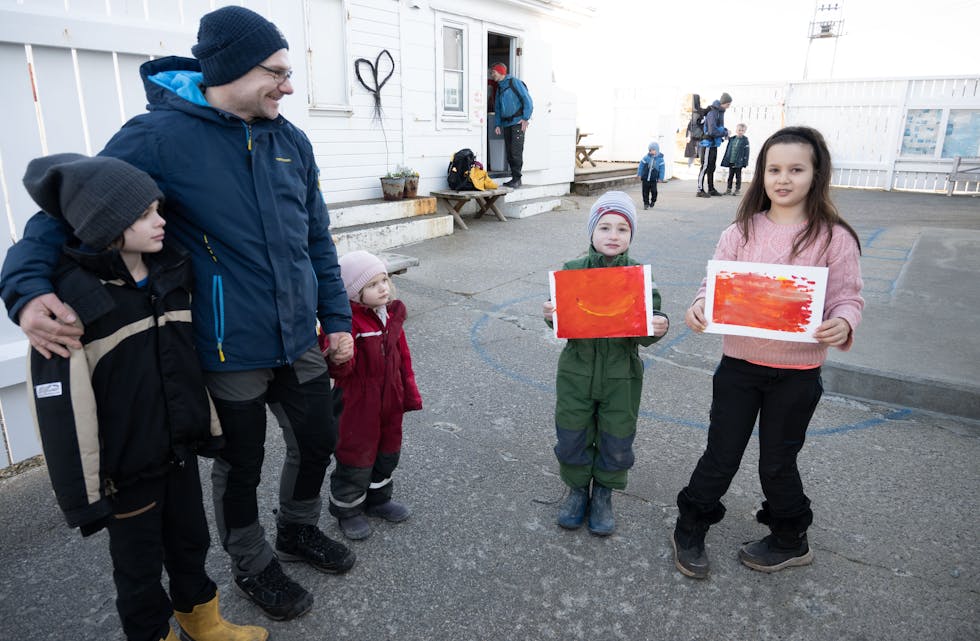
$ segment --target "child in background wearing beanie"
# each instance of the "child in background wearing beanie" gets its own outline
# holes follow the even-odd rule
[[[648,147],[648,152],[639,163],[637,174],[641,179],[644,210],[655,206],[658,195],[657,183],[664,180],[665,174],[665,164],[658,142],[651,142]]]
[[[336,389],[342,395],[343,409],[340,417],[335,469],[331,476],[330,513],[336,517],[345,536],[353,541],[367,538],[373,532],[366,516],[380,517],[390,522],[402,522],[410,516],[409,507],[392,500],[393,488],[392,474],[398,464],[402,440],[402,420],[405,412],[422,409],[422,401],[416,384],[409,350],[403,327],[406,316],[405,304],[394,298],[394,290],[385,265],[379,258],[365,251],[353,251],[340,258],[341,275],[352,307],[353,358],[338,365],[329,355],[329,346],[321,335],[321,348],[327,358]]]
[[[35,417],[56,498],[70,527],[79,527],[84,537],[107,527],[117,595],[116,604],[126,638],[132,641],[177,641],[169,620],[173,614],[186,637],[199,641],[264,641],[269,635],[263,627],[230,625],[219,613],[217,587],[204,570],[210,543],[196,454],[213,454],[222,444],[221,429],[211,407],[193,343],[190,304],[192,282],[189,258],[182,249],[165,242],[165,222],[158,211],[163,195],[151,177],[118,158],[59,154],[31,160],[23,181],[29,193],[46,214],[66,221],[81,244],[66,244],[53,283],[57,295],[76,312],[83,347],[66,358],[56,355],[48,359],[32,348],[28,383]],[[163,566],[169,573],[169,596],[160,583]]]
[[[588,512],[588,528],[593,535],[608,536],[616,528],[611,503],[611,489],[625,490],[628,470],[634,463],[632,444],[635,436],[644,368],[638,354],[638,346],[653,344],[667,333],[669,322],[667,317],[658,311],[653,319],[654,335],[645,337],[578,339],[569,339],[559,358],[556,380],[556,418],[557,444],[554,449],[559,465],[561,478],[569,488],[569,493],[559,509],[558,525],[567,529],[578,529],[583,523]],[[637,225],[635,206],[627,194],[612,190],[600,196],[592,206],[587,228],[590,241],[587,256],[565,263],[563,269],[582,269],[638,265],[627,253]],[[546,321],[551,327],[553,312],[561,313],[549,299],[542,307]],[[661,300],[655,285],[652,292],[652,307],[659,311]]]

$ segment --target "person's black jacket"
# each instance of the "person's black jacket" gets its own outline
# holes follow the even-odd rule
[[[66,247],[55,277],[55,293],[75,311],[84,329],[82,350],[72,350],[69,360],[58,356],[46,359],[33,349],[30,355],[29,389],[48,470],[58,502],[70,527],[81,527],[84,535],[100,529],[113,512],[112,494],[145,478],[158,476],[196,452],[213,453],[222,445],[221,430],[208,396],[193,341],[190,307],[191,276],[189,255],[174,246],[165,246],[160,253],[143,255],[150,273],[145,288],[137,287],[117,250],[93,253]]]

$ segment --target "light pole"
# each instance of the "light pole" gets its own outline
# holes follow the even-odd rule
[[[821,2],[817,1],[815,5],[813,17],[810,23],[808,38],[809,38],[803,75],[803,80],[807,78],[808,72],[810,51],[814,40],[830,38],[834,38],[834,45],[829,76],[832,76],[836,56],[837,40],[842,34],[843,24],[843,2]]]

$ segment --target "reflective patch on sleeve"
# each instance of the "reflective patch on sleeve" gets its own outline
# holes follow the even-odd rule
[[[35,386],[35,397],[39,399],[44,398],[62,396],[62,382],[55,382],[53,383],[40,384]]]

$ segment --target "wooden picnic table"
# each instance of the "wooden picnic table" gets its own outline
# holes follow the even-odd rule
[[[576,148],[576,159],[575,157],[576,166],[580,168],[584,167],[587,161],[592,167],[596,167],[596,163],[591,157],[593,153],[602,146],[595,145],[597,146],[577,145]]]
[[[465,230],[469,229],[460,216],[460,212],[467,202],[475,200],[480,210],[476,213],[475,218],[480,218],[489,210],[502,222],[507,222],[506,218],[495,205],[498,199],[513,191],[510,187],[499,187],[491,190],[456,191],[447,189],[430,191],[430,195],[445,203],[446,208],[453,217],[456,224]]]

